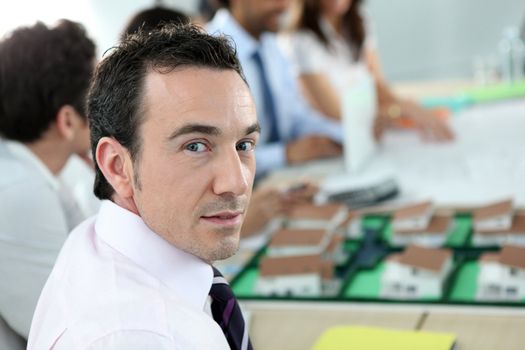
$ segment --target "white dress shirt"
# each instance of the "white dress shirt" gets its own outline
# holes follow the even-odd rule
[[[361,53],[360,57],[356,60],[354,56],[354,49],[345,38],[338,34],[328,21],[321,19],[319,25],[328,42],[328,46],[323,43],[313,31],[304,29],[280,35],[279,39],[279,43],[299,74],[322,74],[326,76],[340,97],[348,87],[362,79],[363,74],[371,76]],[[375,41],[371,35],[369,27],[367,24],[367,35],[364,42],[362,52],[374,49],[375,45]],[[368,20],[364,22],[368,24]]]
[[[223,9],[217,12],[212,21],[207,24],[208,33],[215,35],[224,34],[232,38],[235,42],[238,56],[256,104],[258,119],[262,129],[261,137],[256,149],[257,172],[258,176],[276,168],[286,165],[285,147],[287,143],[299,137],[311,134],[326,135],[338,142],[342,142],[342,131],[339,123],[330,120],[308,106],[301,94],[290,62],[286,59],[278,45],[276,35],[272,33],[263,33],[258,41],[254,38],[240,26],[227,10]],[[258,69],[252,55],[258,50],[260,54],[267,74],[275,105],[281,142],[268,143],[269,131],[268,121],[262,109],[264,105]]]
[[[64,246],[39,300],[31,328],[28,349],[40,350],[99,349],[229,349],[228,343],[219,326],[209,314],[208,294],[212,284],[213,276],[212,268],[201,260],[176,248],[149,229],[140,217],[109,201],[103,201],[98,216],[86,220],[71,233]]]
[[[26,147],[20,143],[0,139],[0,212],[0,313],[2,318],[19,334],[27,338],[34,309],[41,291],[69,231],[80,222],[83,218],[68,196],[68,192],[61,183],[39,159]]]

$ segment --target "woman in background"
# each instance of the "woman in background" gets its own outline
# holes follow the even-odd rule
[[[378,100],[378,124],[384,126],[402,125],[402,121],[408,121],[420,130],[424,137],[436,140],[449,140],[454,137],[445,122],[430,111],[422,108],[414,102],[396,97],[384,80],[381,71],[373,40],[370,35],[365,18],[360,13],[361,0],[299,0],[298,18],[289,34],[285,36],[283,41],[290,56],[298,68],[300,82],[306,96],[312,105],[329,117],[341,120],[341,93],[349,86],[367,75],[372,77],[375,83]]]

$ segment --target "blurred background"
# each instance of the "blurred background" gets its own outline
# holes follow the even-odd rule
[[[497,65],[497,47],[505,27],[516,26],[521,29],[525,18],[523,0],[478,1],[474,0],[398,0],[394,1],[378,0],[366,0],[364,5],[372,21],[372,30],[377,41],[377,46],[386,79],[392,82],[437,79],[472,79],[477,61],[484,60]],[[128,18],[139,10],[156,4],[160,4],[180,10],[191,15],[197,15],[200,0],[166,0],[162,1],[132,0],[90,0],[10,1],[2,0],[0,12],[0,36],[21,25],[33,23],[38,20],[50,24],[61,18],[66,18],[83,23],[91,36],[96,41],[99,57],[117,41],[118,37]]]

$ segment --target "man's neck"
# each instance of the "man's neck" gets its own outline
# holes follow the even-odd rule
[[[258,28],[257,27],[254,23],[250,23],[243,15],[240,10],[231,9],[230,12],[232,16],[242,28],[256,40],[259,41],[261,35],[262,35],[263,31]]]
[[[56,176],[60,173],[64,166],[71,155],[71,153],[68,147],[58,142],[53,139],[48,139],[44,138],[34,142],[25,144],[36,157],[50,170],[50,172]]]

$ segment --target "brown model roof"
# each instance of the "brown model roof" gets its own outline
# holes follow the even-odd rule
[[[452,255],[451,251],[448,249],[443,249],[427,248],[419,246],[413,245],[409,245],[403,253],[399,261],[402,264],[438,272],[442,269],[443,265]]]
[[[333,264],[326,260],[322,259],[321,255],[307,255],[303,256],[275,257],[269,257],[267,256],[263,257],[259,265],[260,277],[284,276],[302,274],[308,274],[313,273],[321,275],[324,278],[331,278],[333,271]]]
[[[297,220],[298,219],[307,219],[328,220],[332,219],[338,212],[345,209],[345,205],[339,204],[313,205],[315,204],[301,204],[293,207],[291,211],[288,216],[289,219]]]
[[[291,229],[281,229],[273,235],[269,247],[296,246],[316,246],[320,245],[324,238],[326,234],[326,230],[313,230]]]
[[[482,207],[478,208],[473,211],[473,217],[474,221],[489,219],[503,215],[511,214],[513,209],[513,200],[511,199],[498,202]]]
[[[407,235],[418,234],[422,233],[440,235],[447,234],[452,219],[451,216],[441,215],[434,215],[429,222],[429,225],[424,229],[411,229],[401,230],[399,229],[395,231],[396,234]]]
[[[520,247],[507,245],[503,247],[500,253],[500,263],[513,267],[519,268],[521,269],[525,269],[525,247]]]
[[[394,212],[393,220],[401,220],[408,219],[425,215],[432,209],[433,205],[431,201],[427,201],[413,205],[407,206],[399,209]]]
[[[501,230],[476,230],[475,234],[484,235],[505,235],[510,233],[519,234],[525,234],[525,214],[520,213],[514,215],[512,220],[512,224],[509,229]]]

